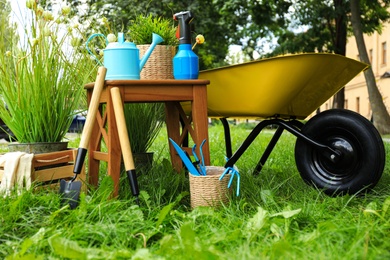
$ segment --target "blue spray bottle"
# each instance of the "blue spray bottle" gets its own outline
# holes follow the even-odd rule
[[[174,14],[173,18],[179,22],[176,36],[179,40],[179,46],[178,51],[173,60],[173,75],[175,79],[197,79],[199,74],[199,60],[197,55],[192,51],[191,40],[190,22],[192,21],[194,17],[190,11],[185,11],[178,13]]]

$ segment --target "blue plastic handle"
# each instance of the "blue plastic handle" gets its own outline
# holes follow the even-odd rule
[[[170,137],[169,139],[170,141],[173,146],[190,173],[196,176],[200,176],[201,175],[192,163],[190,159],[189,159],[185,153],[178,144],[174,142]]]

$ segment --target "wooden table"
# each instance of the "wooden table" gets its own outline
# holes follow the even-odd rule
[[[96,116],[96,120],[88,148],[88,171],[89,183],[96,186],[98,185],[99,170],[100,161],[107,161],[107,171],[114,181],[114,196],[118,195],[121,159],[121,151],[113,107],[111,98],[110,89],[114,87],[119,87],[123,102],[165,102],[166,121],[168,137],[172,138],[179,145],[190,154],[192,154],[190,147],[182,147],[186,143],[185,139],[189,135],[198,148],[203,140],[208,138],[207,94],[207,90],[208,80],[106,80],[104,89],[100,98],[100,107]],[[169,143],[171,161],[174,168],[179,172],[184,165],[171,144]],[[209,142],[206,142],[203,147],[205,161],[205,165],[210,165]],[[94,83],[90,83],[85,85],[87,92],[88,105],[91,99]],[[190,101],[190,111],[184,112],[181,102]],[[107,148],[107,152],[101,151],[101,143],[103,139]]]

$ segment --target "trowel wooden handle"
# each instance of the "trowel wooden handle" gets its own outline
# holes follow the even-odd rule
[[[116,120],[119,138],[121,148],[123,156],[124,163],[126,171],[133,170],[135,169],[132,152],[131,149],[130,142],[126,125],[122,100],[119,88],[115,87],[111,89],[112,101]]]
[[[87,115],[81,138],[79,145],[79,148],[87,149],[93,128],[93,125],[95,121],[97,112],[99,107],[99,102],[101,94],[102,93],[105,81],[105,78],[107,70],[105,67],[99,67],[97,76],[95,82],[91,99],[88,110],[88,115]]]

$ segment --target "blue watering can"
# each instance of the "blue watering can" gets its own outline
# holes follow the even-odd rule
[[[104,60],[104,64],[99,64],[107,68],[106,80],[111,80],[117,79],[126,80],[135,80],[140,79],[140,72],[154,49],[156,45],[164,41],[162,37],[157,34],[153,33],[152,41],[151,45],[144,55],[140,61],[139,54],[139,50],[134,43],[130,42],[125,42],[124,33],[118,33],[118,41],[109,43],[107,38],[104,34],[96,33],[89,37],[86,43],[86,47],[89,53],[100,63],[98,59],[89,48],[88,45],[89,43],[94,37],[101,36],[105,38],[107,46],[103,51]]]

